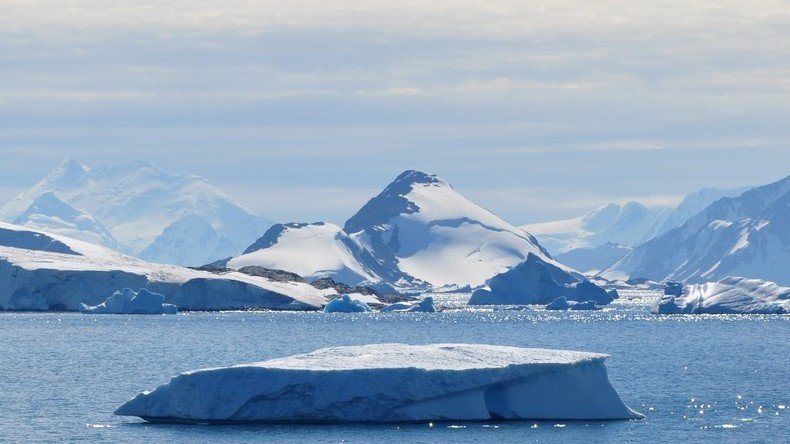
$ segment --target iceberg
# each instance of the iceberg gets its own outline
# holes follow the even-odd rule
[[[687,286],[685,292],[679,296],[669,294],[662,297],[652,307],[651,312],[655,314],[779,314],[790,313],[790,288],[779,286],[773,282],[737,277],[728,277],[716,282]]]
[[[433,297],[427,297],[417,303],[412,304],[403,302],[394,303],[384,307],[379,311],[383,312],[419,312],[432,313],[437,311],[435,306]]]
[[[600,308],[594,301],[576,302],[568,302],[565,297],[558,297],[545,306],[545,310],[560,311],[570,310],[583,311],[589,311],[600,310]]]
[[[570,305],[565,297],[558,297],[545,306],[545,310],[562,311],[570,309]]]
[[[596,311],[602,309],[593,301],[587,301],[583,302],[579,302],[570,304],[569,310],[584,311]]]
[[[672,281],[668,281],[665,285],[664,291],[664,295],[673,296],[680,296],[683,294],[684,288],[683,284],[679,282]]]
[[[339,298],[331,301],[325,306],[324,311],[326,313],[355,313],[372,312],[372,309],[363,301],[353,299],[347,294]]]
[[[578,274],[569,272],[544,261],[535,255],[529,254],[526,261],[490,279],[487,284],[488,288],[477,289],[469,300],[469,305],[513,305],[546,304],[561,296],[570,301],[593,301],[599,304],[607,304],[614,299],[617,293],[610,293]]]
[[[140,394],[116,410],[115,415],[139,417],[149,422],[178,423],[226,423],[265,422],[338,423],[350,422],[391,423],[415,421],[554,420],[618,420],[637,419],[643,417],[625,405],[609,381],[604,363],[606,355],[574,351],[534,349],[475,344],[434,344],[428,345],[373,344],[321,349],[314,352],[256,363],[188,372],[172,378],[169,383]]]
[[[81,311],[84,313],[105,314],[176,314],[178,310],[176,305],[164,303],[165,296],[160,294],[151,292],[145,289],[140,289],[138,293],[129,288],[126,288],[121,291],[115,292],[102,303],[95,306],[89,306],[83,303]]]

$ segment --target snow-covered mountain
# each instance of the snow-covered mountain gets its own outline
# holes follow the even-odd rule
[[[577,248],[556,256],[557,260],[566,265],[589,275],[595,274],[607,268],[631,252],[633,248],[626,246],[608,242],[593,248]]]
[[[300,275],[311,281],[323,277],[330,277],[337,282],[353,285],[381,282],[381,278],[374,271],[378,264],[371,254],[357,242],[349,237],[338,225],[319,222],[309,224],[295,223],[274,225],[257,241],[245,250],[243,255],[232,259],[227,264],[228,268],[239,269],[248,266],[258,266],[286,270]]]
[[[320,290],[304,282],[278,280],[236,272],[217,274],[170,265],[152,264],[100,246],[37,230],[0,222],[0,310],[80,310],[81,304],[96,305],[116,291],[127,287],[134,289],[144,288],[165,295],[167,302],[188,310],[209,310],[255,308],[308,310],[317,309],[324,305],[329,297],[338,296],[333,289]]]
[[[0,220],[100,243],[150,261],[186,265],[196,265],[237,254],[258,237],[272,222],[253,214],[209,183],[206,179],[196,176],[179,176],[168,173],[145,161],[136,161],[116,166],[90,168],[74,160],[66,160],[44,179],[27,191],[0,208]]]
[[[91,215],[75,208],[61,200],[53,192],[47,192],[35,198],[30,206],[12,222],[17,225],[43,230],[49,230],[76,239],[90,243],[103,245],[115,249],[119,248],[118,243],[107,229]]]
[[[324,275],[351,285],[384,282],[400,289],[480,287],[493,276],[525,260],[530,252],[549,263],[562,267],[538,243],[534,237],[465,198],[446,181],[436,176],[416,171],[406,171],[400,175],[377,196],[372,199],[347,221],[343,229],[331,224],[291,224],[275,226],[241,256],[230,260],[227,264],[233,268],[256,265],[287,270],[315,279]]]
[[[705,188],[689,194],[685,196],[681,203],[671,211],[660,217],[654,226],[646,232],[641,241],[644,242],[667,232],[674,228],[680,226],[714,202],[725,197],[735,197],[740,195],[749,189],[749,187],[726,189]]]
[[[364,246],[383,264],[396,272],[384,278],[400,277],[406,281],[413,280],[424,282],[436,287],[449,286],[481,286],[491,277],[525,260],[529,252],[548,262],[555,262],[530,234],[514,226],[462,196],[446,181],[436,176],[416,171],[406,171],[400,175],[377,196],[364,205],[344,226],[344,231]]]
[[[740,276],[772,281],[782,285],[790,284],[790,195],[790,176],[777,182],[750,190],[737,197],[725,198],[718,200],[680,226],[639,246],[603,273],[605,278],[641,277],[657,280],[671,279],[695,283],[721,279],[728,276]]]
[[[588,248],[600,246],[608,242],[624,245],[635,245],[641,243],[645,238],[647,234],[662,217],[671,211],[667,208],[650,208],[638,202],[629,202],[624,205],[612,204],[603,204],[584,215],[571,219],[525,225],[523,229],[535,235],[542,245],[555,254],[563,253],[576,248]]]

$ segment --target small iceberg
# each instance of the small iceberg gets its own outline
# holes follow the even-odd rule
[[[570,305],[565,297],[558,297],[545,306],[545,310],[560,311],[564,311],[569,309]]]
[[[667,294],[658,300],[651,309],[653,314],[777,314],[790,313],[790,288],[779,286],[773,282],[737,277],[727,277],[718,282],[713,282],[697,285],[687,285],[681,295]]]
[[[433,297],[427,297],[417,303],[408,303],[402,302],[391,304],[382,308],[380,312],[416,312],[433,313],[437,311],[435,306]]]
[[[545,306],[545,310],[562,311],[568,310],[585,311],[593,311],[602,309],[594,301],[576,302],[568,302],[565,297],[559,297],[554,300]]]
[[[329,302],[324,309],[324,313],[355,313],[372,312],[372,309],[363,301],[352,299],[349,295],[345,294],[342,297]]]
[[[84,313],[99,314],[176,314],[178,310],[176,305],[164,303],[165,297],[160,294],[151,292],[146,289],[140,289],[139,292],[135,292],[129,288],[126,288],[121,291],[116,291],[101,304],[94,306],[89,306],[83,303],[80,310]]]
[[[172,378],[169,383],[140,394],[116,410],[115,415],[139,417],[150,422],[179,423],[208,423],[285,422],[328,423],[358,422],[385,423],[417,421],[472,421],[537,419],[544,420],[622,420],[643,418],[625,405],[609,381],[604,363],[606,355],[582,352],[474,344],[434,344],[428,345],[372,344],[321,349],[310,353],[250,364],[188,372]]]

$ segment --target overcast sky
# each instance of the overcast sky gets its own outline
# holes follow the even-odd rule
[[[203,175],[257,213],[281,221],[342,221],[404,169],[424,169],[445,177],[461,192],[516,224],[574,216],[602,202],[636,199],[650,204],[673,204],[684,194],[702,187],[734,187],[771,182],[790,174],[790,4],[786,1],[651,1],[436,1],[300,1],[224,0],[220,1],[0,0],[0,200],[7,200],[36,182],[67,156],[94,165],[144,158],[173,173]]]

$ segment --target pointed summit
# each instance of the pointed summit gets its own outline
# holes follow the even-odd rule
[[[60,163],[50,175],[48,175],[45,181],[65,186],[73,186],[82,182],[89,174],[90,168],[83,164],[71,158],[67,158]]]
[[[410,170],[401,174],[378,195],[365,204],[344,226],[344,231],[357,240],[393,273],[386,278],[394,279],[399,276],[427,283],[435,287],[450,286],[478,286],[494,275],[522,261],[530,252],[548,261],[554,261],[532,236],[469,200],[458,192],[445,180],[435,175]]]

